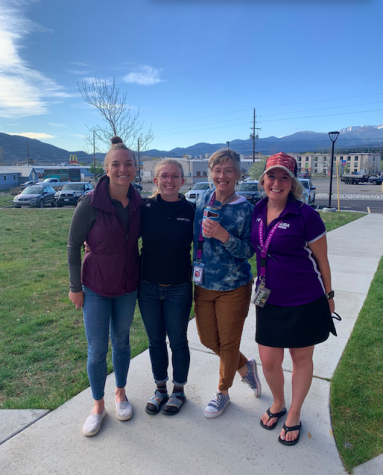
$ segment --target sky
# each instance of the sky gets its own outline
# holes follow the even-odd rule
[[[164,150],[190,146],[200,142],[217,143],[249,138],[255,109],[259,137],[283,136],[302,131],[328,132],[350,126],[383,124],[383,88],[382,33],[383,3],[379,0],[278,0],[100,0],[0,0],[0,132],[28,136],[70,151],[87,150],[83,134],[102,121],[96,109],[86,104],[79,91],[78,84],[89,83],[96,77],[110,84],[114,79],[121,93],[125,93],[133,114],[139,112],[144,134],[151,126],[154,138],[149,147]]]

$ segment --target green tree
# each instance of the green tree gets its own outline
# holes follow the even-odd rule
[[[105,170],[104,169],[102,165],[98,162],[96,162],[95,167],[92,163],[92,165],[89,169],[90,173],[97,176],[103,174]]]
[[[259,180],[263,173],[265,169],[267,158],[268,157],[265,157],[260,159],[256,159],[252,166],[250,167],[249,172],[250,177],[255,180]]]

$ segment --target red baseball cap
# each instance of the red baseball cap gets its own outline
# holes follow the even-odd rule
[[[290,156],[283,152],[281,152],[274,155],[268,157],[266,164],[265,170],[261,178],[262,179],[265,173],[272,169],[277,168],[281,168],[285,170],[291,177],[297,177],[297,163],[294,157]]]

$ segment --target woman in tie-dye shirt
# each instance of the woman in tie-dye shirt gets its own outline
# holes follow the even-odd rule
[[[247,261],[254,253],[250,238],[253,207],[246,200],[235,193],[235,185],[240,176],[240,159],[237,153],[229,149],[223,149],[216,152],[210,157],[208,165],[210,176],[215,188],[207,191],[199,197],[196,203],[196,215],[194,224],[195,298],[195,313],[197,327],[201,342],[220,357],[220,371],[218,388],[205,410],[205,417],[214,418],[221,415],[230,401],[228,390],[232,385],[236,370],[241,375],[242,381],[248,385],[257,397],[261,394],[261,385],[258,377],[255,359],[247,359],[239,350],[244,322],[248,312],[252,287],[251,265]],[[208,205],[218,208],[219,220],[203,219],[204,210]]]

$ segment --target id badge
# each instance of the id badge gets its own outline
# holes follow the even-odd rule
[[[194,262],[193,269],[193,282],[198,283],[202,283],[204,268],[204,264],[200,262]]]
[[[266,288],[267,287],[260,287],[256,290],[254,300],[255,305],[260,307],[263,308],[271,292],[271,290]]]

